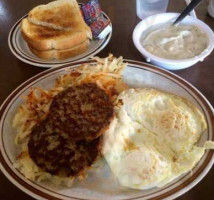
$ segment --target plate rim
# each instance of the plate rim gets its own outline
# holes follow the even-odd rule
[[[69,64],[74,62],[83,61],[88,59],[92,57],[100,52],[107,46],[110,41],[112,37],[113,28],[112,23],[109,17],[106,13],[102,11],[103,15],[109,20],[110,20],[110,24],[112,28],[111,32],[103,39],[103,41],[100,46],[95,49],[90,53],[84,57],[69,61],[69,60],[63,63],[55,63],[41,62],[41,63],[36,61],[36,62],[26,59],[24,56],[22,57],[20,52],[13,47],[14,46],[18,46],[14,44],[13,40],[15,36],[14,34],[17,29],[17,31],[21,28],[18,26],[20,26],[22,19],[23,19],[29,15],[27,14],[26,14],[17,20],[12,27],[9,32],[8,37],[7,39],[9,48],[13,55],[20,60],[25,63],[28,64],[38,67],[45,68],[50,68],[57,67],[62,65]],[[82,3],[79,3],[79,5],[82,5]],[[66,60],[61,60],[63,61],[67,60],[65,59]]]
[[[133,67],[130,65],[138,65],[138,68],[150,71],[160,72],[161,75],[165,75],[170,77],[173,81],[176,80],[182,85],[187,86],[190,91],[193,92],[206,108],[211,120],[212,127],[214,127],[214,110],[209,102],[203,94],[196,88],[192,84],[175,74],[166,70],[157,67],[151,64],[133,60],[128,60],[124,59],[124,62],[127,62],[129,67]],[[199,170],[196,171],[195,176],[187,179],[184,183],[180,184],[174,188],[158,196],[150,198],[148,199],[170,199],[175,198],[183,194],[189,190],[197,184],[208,172],[211,168],[214,162],[214,152],[208,151],[206,159],[203,163]],[[17,176],[7,164],[2,154],[2,149],[0,152],[0,162],[1,160],[0,168],[5,175],[13,184],[24,192],[35,198],[42,199],[46,199],[61,200],[61,198],[54,197],[31,186],[23,180]],[[28,86],[31,82],[35,81],[40,78],[55,71],[62,70],[60,69],[71,67],[71,68],[84,63],[94,63],[96,60],[91,59],[86,61],[80,61],[67,64],[61,66],[56,68],[51,68],[40,73],[32,77],[24,82],[15,89],[5,100],[2,104],[0,108],[0,121],[1,123],[1,118],[4,113],[5,109],[8,105],[14,98],[16,94]],[[131,198],[129,199],[139,199],[143,197],[142,196]],[[212,137],[214,139],[214,130],[213,128]],[[72,197],[69,199],[76,199],[78,198]],[[172,191],[179,187],[180,188],[175,191]],[[44,196],[37,195],[42,193]],[[20,179],[18,182],[16,178]],[[29,187],[33,189],[34,190],[30,190]],[[25,183],[22,185],[20,182]],[[28,187],[24,187],[26,184]],[[5,169],[5,164],[6,166],[7,169]],[[4,162],[4,167],[2,166]],[[35,189],[37,192],[36,194]]]

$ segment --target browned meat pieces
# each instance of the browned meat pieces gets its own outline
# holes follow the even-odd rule
[[[108,126],[113,116],[113,106],[106,93],[95,85],[97,84],[84,84],[82,85],[68,88],[54,97],[50,107],[50,112],[46,119],[36,126],[32,131],[28,144],[29,155],[36,164],[39,167],[46,172],[50,173],[50,174],[64,177],[73,176],[78,174],[92,164],[99,154],[99,148],[100,140],[99,136],[103,133],[104,129]]]
[[[44,121],[38,126],[33,129],[28,145],[29,152],[30,156],[35,163],[43,170],[53,175],[63,176],[61,177],[73,176],[79,173],[87,167],[91,165],[97,157],[99,153],[99,138],[89,142],[82,140],[83,141],[74,142],[71,138],[67,138],[66,135],[62,135],[57,133],[53,131],[48,122],[49,121]]]
[[[69,135],[72,139],[77,141],[82,139],[91,140],[96,138],[100,136],[103,132],[105,128],[110,122],[112,118],[113,114],[113,106],[107,94],[102,90],[98,88],[96,84],[90,83],[74,87],[70,87],[62,92],[55,96],[50,107],[50,120],[53,125],[55,131],[59,133],[65,133]]]

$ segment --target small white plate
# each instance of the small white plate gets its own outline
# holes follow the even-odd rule
[[[8,44],[11,51],[17,58],[24,62],[35,66],[48,68],[53,67],[55,67],[64,64],[70,63],[75,61],[86,60],[86,59],[95,55],[101,51],[109,42],[111,38],[112,34],[112,32],[111,32],[103,39],[92,39],[92,41],[90,41],[90,44],[86,52],[83,53],[74,57],[63,60],[47,60],[41,59],[33,54],[30,50],[27,44],[23,38],[21,32],[20,28],[21,22],[23,18],[27,17],[27,15],[25,15],[15,23],[10,32],[8,38]],[[109,19],[110,20],[108,16],[103,12],[102,12],[105,18]]]
[[[211,150],[207,150],[199,162],[191,171],[184,174],[162,188],[155,188],[141,191],[139,190],[130,189],[119,186],[117,181],[111,176],[111,172],[106,163],[103,167],[96,169],[92,169],[87,178],[82,181],[76,181],[72,188],[58,187],[52,185],[48,182],[42,183],[33,182],[25,178],[18,170],[12,167],[18,153],[18,150],[14,143],[14,138],[17,131],[12,128],[11,124],[17,109],[24,100],[20,97],[27,95],[31,87],[35,87],[37,86],[46,89],[53,87],[56,78],[63,74],[67,73],[66,69],[74,68],[79,66],[84,63],[94,63],[93,59],[83,62],[77,62],[70,64],[47,70],[31,78],[18,87],[4,102],[0,109],[0,155],[1,169],[10,181],[23,191],[37,199],[61,200],[82,199],[104,200],[137,199],[145,200],[146,199],[166,199],[171,200],[188,191],[200,181],[209,171],[214,161],[214,152]],[[123,76],[124,81],[131,87],[150,87],[159,89],[179,95],[188,99],[196,105],[201,110],[205,117],[208,125],[208,129],[201,138],[202,143],[207,140],[211,140],[214,141],[214,112],[212,107],[203,95],[192,85],[183,79],[167,71],[145,63],[128,60],[124,60],[129,63],[124,71]]]

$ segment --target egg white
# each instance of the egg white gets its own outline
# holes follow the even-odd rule
[[[201,134],[205,131],[207,126],[203,115],[197,107],[187,100],[181,97],[161,91],[149,88],[142,88],[138,89],[127,89],[118,96],[115,108],[115,117],[110,126],[103,137],[103,144],[102,153],[111,169],[113,173],[117,178],[121,185],[136,189],[146,189],[154,187],[160,187],[168,183],[182,174],[192,169],[204,154],[205,147],[197,147],[196,143],[200,138]]]

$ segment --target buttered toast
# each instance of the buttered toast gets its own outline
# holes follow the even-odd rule
[[[29,22],[27,18],[26,18],[22,20],[21,27],[22,34],[24,38],[29,45],[35,49],[40,50],[49,50],[56,49],[60,50],[65,49],[72,48],[81,43],[87,39],[87,35],[86,31],[77,31],[79,32],[73,31],[62,31],[51,28],[48,27],[35,25]]]
[[[63,59],[77,55],[85,51],[89,45],[89,40],[92,39],[92,35],[90,27],[86,24],[81,14],[78,4],[75,0],[59,0],[46,4],[48,5],[41,5],[34,8],[29,12],[28,17],[22,20],[21,25],[21,29],[22,35],[24,39],[27,43],[32,53],[41,58],[50,60],[53,59]]]
[[[56,50],[54,49],[52,50],[40,51],[36,49],[35,49],[29,45],[29,47],[32,53],[33,53],[37,56],[43,59],[48,60],[52,60],[56,59],[59,60],[66,59],[70,57],[73,57],[82,53],[88,48],[89,44],[90,43],[88,39],[78,45],[72,48],[60,50]]]

